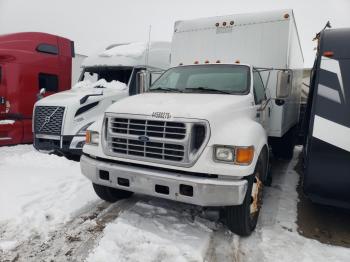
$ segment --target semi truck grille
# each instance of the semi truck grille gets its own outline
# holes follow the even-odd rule
[[[203,149],[209,138],[209,125],[205,120],[180,119],[184,121],[167,121],[155,120],[148,116],[136,115],[132,115],[107,113],[105,118],[104,147],[104,152],[108,155],[119,157],[159,163],[165,163],[183,166],[187,166],[191,165]]]
[[[140,136],[144,135],[148,137],[168,138],[173,139],[184,139],[186,134],[186,127],[184,123],[178,122],[156,121],[152,120],[132,119],[124,118],[111,118],[111,128],[113,133],[125,134],[136,135]]]
[[[111,144],[113,152],[122,154],[126,154],[128,155],[146,157],[158,159],[174,161],[182,161],[184,157],[184,146],[182,145],[173,144],[157,142],[142,142],[138,140],[130,139],[116,138],[112,138]]]
[[[51,106],[37,106],[36,108],[35,106],[34,119],[34,132],[37,134],[62,135],[61,134],[62,125],[64,113],[65,108],[63,107]]]

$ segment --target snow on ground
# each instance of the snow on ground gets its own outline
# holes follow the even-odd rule
[[[190,209],[195,207],[187,205],[187,211],[183,211],[183,204],[162,200],[155,203],[138,203],[134,208],[125,212],[106,227],[104,231],[104,236],[96,248],[90,253],[87,262],[115,261],[211,261],[212,256],[208,256],[208,251],[212,248],[217,250],[214,261],[250,261],[254,262],[261,261],[306,261],[328,262],[333,261],[350,261],[350,249],[326,245],[314,240],[304,238],[298,234],[296,224],[298,195],[296,189],[299,177],[294,170],[301,148],[297,148],[294,159],[289,163],[278,162],[273,173],[274,177],[273,186],[265,189],[264,203],[257,229],[250,237],[241,238],[237,236],[227,239],[224,235],[230,235],[227,229],[220,224],[204,219],[200,219],[197,215],[191,220]]]
[[[90,183],[80,172],[79,163],[68,160],[62,157],[40,153],[35,151],[32,145],[22,145],[11,147],[0,147],[0,249],[11,249],[30,237],[37,236],[45,237],[52,230],[66,222],[81,208],[93,201],[97,200]]]
[[[304,237],[298,234],[296,224],[298,195],[296,189],[299,177],[294,170],[301,149],[297,147],[294,158],[290,163],[278,161],[274,161],[273,184],[265,190],[264,202],[256,231],[249,237],[241,238],[231,233],[210,214],[201,208],[175,202],[136,195],[131,200],[126,200],[127,208],[117,203],[105,210],[105,217],[100,222],[112,215],[102,233],[96,233],[95,241],[84,250],[82,257],[87,257],[86,262],[115,261],[180,261],[242,261],[273,261],[291,261],[309,262],[350,261],[350,249],[327,245]],[[65,240],[65,222],[76,215],[80,209],[89,209],[99,210],[97,199],[88,180],[80,174],[79,164],[60,157],[38,153],[30,146],[0,147],[0,250],[13,250],[22,240],[29,239],[28,245],[17,249],[17,252],[32,250],[35,256],[22,257],[22,261],[47,261],[40,242],[35,245],[30,240],[38,236],[44,237],[52,230],[58,230],[58,241],[46,242],[47,247],[46,252],[52,255],[65,245],[66,251],[84,244],[77,241],[76,247]],[[85,227],[81,226],[75,234],[84,240]],[[66,261],[68,253],[64,251],[62,255],[55,257],[59,261]],[[81,220],[77,219],[71,226],[78,224]]]
[[[203,261],[206,252],[209,244],[214,225],[207,220],[192,216],[191,211],[192,206],[185,205],[174,202],[159,200],[153,200],[149,202],[140,201],[134,207],[124,213],[113,222],[108,224],[104,231],[104,236],[96,248],[90,255],[86,261],[93,262],[113,261],[118,262],[131,261],[142,261],[146,262],[157,261]]]
[[[305,238],[298,234],[296,222],[297,218],[297,210],[298,194],[296,189],[299,179],[297,172],[294,169],[297,163],[297,158],[302,148],[298,147],[294,153],[294,159],[288,164],[280,164],[273,174],[273,184],[271,188],[266,188],[265,192],[263,208],[261,212],[257,229],[249,238],[240,238],[240,247],[241,261],[261,261],[278,262],[282,261],[287,262],[293,262],[297,261],[302,262],[310,262],[314,261],[321,262],[337,261],[341,262],[350,261],[350,249],[323,244],[315,240]]]

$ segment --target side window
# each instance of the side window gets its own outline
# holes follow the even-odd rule
[[[59,87],[58,80],[58,76],[56,75],[43,73],[39,73],[39,92],[43,87],[48,92],[57,92]]]
[[[37,46],[36,51],[43,53],[51,54],[54,55],[58,55],[59,51],[58,53],[58,47],[54,45],[46,44],[42,43]]]
[[[254,72],[253,75],[254,81],[253,85],[254,93],[255,103],[257,104],[261,104],[262,101],[265,100],[266,96],[265,95],[265,89],[260,75],[258,72]]]
[[[151,85],[162,75],[164,71],[159,71],[161,72],[152,72],[150,75],[150,79],[151,77],[150,81],[150,85]]]

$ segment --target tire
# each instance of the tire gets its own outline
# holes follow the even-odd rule
[[[238,206],[231,206],[225,207],[224,212],[224,219],[228,228],[234,233],[243,236],[249,236],[256,227],[260,211],[262,204],[262,196],[263,186],[262,177],[266,175],[263,170],[266,170],[267,161],[263,161],[263,152],[259,157],[255,170],[254,174],[247,178],[248,184],[247,192],[244,200],[242,204]],[[253,188],[255,193],[253,198]]]
[[[92,182],[95,193],[99,196],[98,197],[107,202],[113,203],[119,200],[130,197],[132,196],[133,192],[117,189],[93,183]]]
[[[270,154],[266,145],[262,150],[260,156],[262,163],[265,163],[262,168],[264,169],[260,171],[262,174],[261,179],[265,187],[266,186],[271,186],[272,182],[272,175],[270,165],[270,158],[269,156]]]
[[[293,153],[296,140],[296,133],[297,127],[292,127],[283,137],[279,138],[275,138],[277,137],[270,138],[270,142],[269,140],[271,146],[272,152],[275,158],[287,160],[291,160],[293,157]]]

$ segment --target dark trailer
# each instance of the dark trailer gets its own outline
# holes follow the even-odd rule
[[[305,123],[306,132],[307,136],[304,143],[304,158],[305,170],[303,178],[303,189],[313,202],[345,208],[350,208],[350,28],[346,29],[332,29],[322,31],[320,35],[318,50],[311,76],[310,92],[307,105]]]

